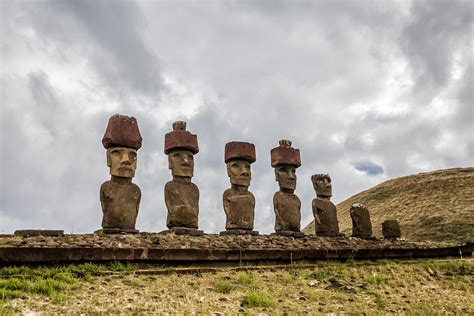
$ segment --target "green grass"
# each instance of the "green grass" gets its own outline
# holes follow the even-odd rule
[[[242,301],[242,305],[245,307],[271,307],[275,306],[275,302],[274,300],[267,292],[263,291],[257,291],[253,290],[246,295],[245,296]]]
[[[214,291],[218,293],[227,294],[231,292],[235,287],[233,284],[228,281],[224,280],[220,281],[218,281],[214,286]]]

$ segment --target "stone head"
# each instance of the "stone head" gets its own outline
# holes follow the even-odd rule
[[[133,178],[135,175],[135,171],[137,167],[137,150],[132,148],[122,147],[109,147],[106,152],[107,160],[107,165],[110,169],[110,174],[113,176],[128,178]]]
[[[275,168],[275,175],[276,181],[278,181],[280,188],[295,190],[296,188],[296,179],[297,181],[296,172],[296,167],[293,165],[280,165],[276,167]]]
[[[248,187],[250,185],[251,177],[251,167],[250,163],[246,160],[242,159],[233,159],[226,162],[227,169],[227,173],[230,179],[231,184],[237,185],[244,186]]]
[[[316,192],[317,196],[330,197],[332,196],[332,188],[331,179],[329,175],[327,174],[316,174],[311,177],[311,178],[313,185],[314,188]]]
[[[227,169],[227,173],[230,178],[231,184],[236,185],[248,187],[250,185],[251,175],[251,164],[256,161],[256,156],[255,145],[251,143],[240,141],[233,141],[226,144],[224,154],[224,160],[226,164]]]
[[[351,217],[355,223],[360,223],[361,221],[361,214],[363,213],[368,214],[368,209],[363,204],[359,203],[356,203],[352,205],[350,209],[350,213]]]
[[[169,169],[171,169],[173,176],[184,177],[189,177],[189,178],[193,177],[194,167],[194,156],[192,151],[187,149],[172,149],[168,154]]]

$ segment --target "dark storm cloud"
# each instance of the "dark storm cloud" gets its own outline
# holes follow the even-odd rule
[[[353,166],[359,171],[365,172],[367,175],[372,176],[378,175],[383,173],[384,172],[383,167],[375,163],[368,161],[356,161],[358,162],[353,162]]]
[[[195,158],[195,174],[193,180],[200,188],[200,228],[215,232],[224,229],[225,217],[222,208],[222,192],[230,186],[222,156],[225,143],[232,140],[255,142],[258,160],[252,165],[251,190],[256,198],[255,228],[262,232],[272,232],[274,223],[272,196],[278,189],[270,163],[270,150],[278,145],[278,139],[290,139],[301,150],[302,166],[297,170],[298,184],[296,192],[302,201],[302,227],[312,219],[311,202],[315,195],[310,179],[313,173],[329,173],[333,181],[335,203],[386,179],[427,170],[473,164],[472,83],[472,12],[467,1],[442,2],[304,1],[201,2],[63,1],[17,3],[5,1],[2,49],[5,67],[2,71],[1,143],[2,171],[1,229],[8,231],[27,227],[52,228],[88,232],[99,228],[101,215],[98,195],[99,185],[109,177],[101,140],[109,117],[117,112],[137,117],[144,144],[138,153],[138,169],[134,180],[142,189],[142,200],[137,225],[140,230],[160,231],[165,228],[166,214],[162,187],[171,177],[163,147],[164,135],[171,130],[172,120],[186,120],[190,131],[198,135],[200,151]]]

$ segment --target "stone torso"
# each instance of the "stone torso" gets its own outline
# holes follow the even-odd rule
[[[139,205],[141,198],[141,192],[138,186],[132,183],[120,184],[110,180],[103,183],[100,190],[100,199],[103,213],[102,228],[109,228],[135,229],[136,220],[138,213]]]
[[[352,235],[355,236],[371,236],[372,234],[372,227],[369,213],[367,209],[358,209],[352,210],[351,208],[351,215],[353,227],[352,231]]]
[[[275,215],[276,213],[275,231],[293,231],[300,232],[301,210],[301,203],[299,198],[295,194],[291,193],[287,193],[279,191],[274,194],[273,200]]]
[[[184,183],[172,180],[165,185],[165,202],[168,210],[167,221],[167,227],[170,228],[175,227],[198,228],[199,200],[199,192],[198,188],[194,183],[190,182]]]
[[[226,215],[226,229],[235,229],[252,230],[254,225],[255,203],[255,199],[252,193],[248,191],[244,192],[232,189],[227,189],[223,195],[223,202],[224,208]]]
[[[339,229],[337,217],[337,210],[335,205],[329,200],[325,200],[318,198],[313,199],[312,205],[313,213],[315,217],[319,218],[319,224],[315,220],[316,226],[316,233],[339,233]]]

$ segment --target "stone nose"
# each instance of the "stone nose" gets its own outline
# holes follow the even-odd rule
[[[249,172],[248,172],[244,170],[245,171],[241,171],[240,174],[240,176],[248,177],[250,175]]]

